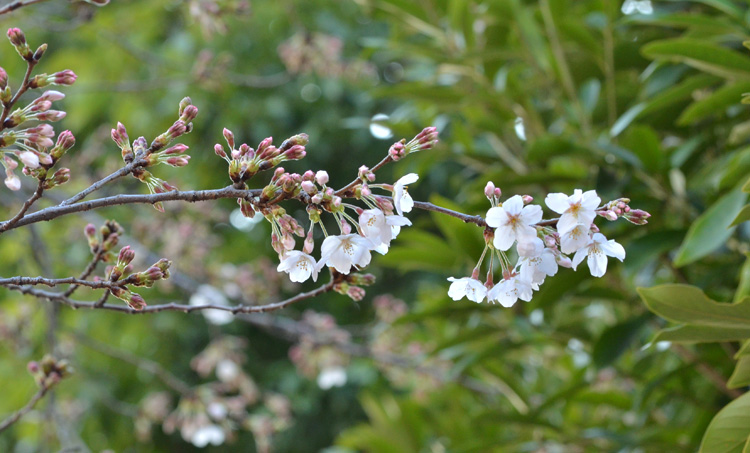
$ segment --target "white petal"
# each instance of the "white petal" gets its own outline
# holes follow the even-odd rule
[[[407,191],[403,191],[399,206],[401,208],[398,214],[402,216],[403,212],[411,212],[414,205],[413,199],[412,198]]]
[[[572,268],[577,271],[577,267],[583,260],[588,254],[588,248],[580,248],[576,253],[573,258],[572,263]]]
[[[588,245],[591,239],[588,234],[589,228],[579,224],[577,226],[561,236],[561,251],[566,254],[572,253]]]
[[[490,227],[496,228],[503,224],[507,222],[508,216],[505,211],[502,207],[491,207],[487,212],[485,220]]]
[[[411,184],[417,181],[419,178],[418,174],[414,173],[409,173],[398,179],[394,185],[404,186],[405,185]]]
[[[524,206],[523,200],[520,195],[515,195],[510,198],[503,203],[502,208],[510,215],[514,216],[520,214]]]
[[[457,279],[451,277],[447,279],[452,282],[448,290],[448,294],[453,300],[457,301],[463,298],[466,294],[467,278],[463,278]]]
[[[606,255],[614,257],[622,261],[625,259],[626,253],[624,248],[618,243],[613,240],[610,240],[606,242],[599,245],[600,248]]]
[[[545,203],[550,209],[559,214],[563,214],[570,206],[568,199],[569,197],[563,193],[549,193],[545,199]]]
[[[602,277],[606,273],[607,267],[607,259],[605,254],[600,252],[596,252],[592,253],[589,253],[587,262],[592,276],[597,277]]]
[[[543,214],[541,206],[537,205],[528,205],[522,208],[521,214],[521,218],[524,224],[529,225],[533,225],[540,221],[541,221]]]
[[[495,229],[495,234],[493,243],[495,247],[499,250],[503,251],[507,251],[512,245],[515,240],[515,233],[511,226],[503,225]]]
[[[601,198],[597,194],[595,190],[590,190],[582,194],[581,206],[585,209],[592,211],[599,207],[601,202]]]
[[[561,216],[557,223],[557,230],[560,235],[564,235],[574,229],[578,224],[582,224],[584,222],[579,222],[578,218],[572,214],[566,213]],[[590,224],[586,226],[590,226]]]

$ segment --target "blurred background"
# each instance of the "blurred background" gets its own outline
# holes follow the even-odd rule
[[[0,415],[20,408],[36,390],[25,364],[49,352],[69,360],[77,372],[0,439],[0,451],[89,451],[428,452],[695,452],[710,418],[735,395],[723,386],[733,367],[731,345],[679,346],[649,342],[666,322],[648,312],[635,290],[661,283],[690,281],[718,300],[732,300],[746,256],[748,229],[717,229],[705,237],[706,249],[675,262],[690,223],[711,208],[709,219],[739,210],[747,197],[737,189],[750,171],[750,116],[739,100],[750,88],[747,3],[730,1],[318,0],[147,0],[116,1],[100,9],[86,3],[52,0],[0,16],[3,27],[21,27],[31,45],[50,44],[39,72],[72,69],[79,77],[61,102],[68,115],[55,130],[71,129],[78,140],[64,164],[72,169],[72,182],[51,192],[49,203],[82,189],[121,166],[120,152],[108,136],[118,120],[135,136],[151,139],[173,124],[180,99],[188,95],[201,111],[184,143],[190,146],[191,165],[178,169],[159,167],[154,174],[185,190],[226,187],[226,164],[212,152],[225,127],[252,147],[269,135],[279,141],[302,131],[310,136],[306,159],[283,166],[289,171],[328,170],[334,188],[353,180],[360,165],[375,165],[395,141],[433,125],[440,129],[440,145],[382,169],[377,182],[391,183],[410,171],[421,177],[409,190],[414,198],[480,216],[490,207],[481,191],[489,179],[507,194],[530,194],[540,202],[548,192],[596,189],[604,201],[624,196],[653,215],[648,226],[600,222],[603,234],[625,245],[626,262],[612,262],[604,279],[562,268],[531,301],[509,308],[449,299],[447,276],[468,276],[483,248],[481,230],[457,219],[416,211],[388,254],[375,256],[369,270],[379,279],[360,303],[332,293],[269,314],[237,317],[168,312],[143,316],[73,310],[5,291],[0,292]],[[173,278],[141,293],[149,303],[268,303],[316,286],[292,284],[277,268],[267,223],[243,219],[233,199],[195,205],[167,203],[165,215],[148,206],[115,207],[10,231],[0,241],[0,275],[77,275],[91,258],[82,227],[112,218],[121,224],[141,266],[165,256],[173,261]],[[0,45],[0,63],[16,87],[25,68],[9,43]],[[144,186],[131,178],[107,186],[99,194],[145,193]],[[0,217],[9,218],[26,197],[2,189]],[[77,298],[94,301],[99,294],[80,290]],[[307,215],[291,203],[289,212],[303,221]],[[250,183],[262,188],[268,180],[264,174]]]

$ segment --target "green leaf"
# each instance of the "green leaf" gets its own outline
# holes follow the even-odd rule
[[[697,343],[714,342],[737,341],[742,341],[750,338],[750,327],[746,328],[731,328],[711,326],[691,325],[683,325],[672,328],[664,329],[658,332],[652,341],[654,343],[661,341],[668,341],[680,343]]]
[[[704,435],[700,448],[699,453],[742,453],[750,437],[750,393],[746,393],[724,407],[713,419],[709,425]]]
[[[676,267],[680,267],[695,261],[707,255],[723,245],[733,232],[730,226],[747,199],[747,195],[740,190],[735,189],[721,198],[696,219],[690,227],[683,243],[674,262]]]
[[[746,258],[744,263],[740,271],[739,278],[739,284],[735,292],[733,300],[736,303],[745,298],[750,296],[750,254],[746,254]]]
[[[718,303],[708,298],[703,291],[694,286],[679,284],[666,284],[648,288],[637,288],[638,292],[649,309],[660,316],[674,322],[726,328],[733,328],[750,329],[750,298],[747,298],[736,304]]]
[[[750,81],[743,81],[726,85],[717,90],[709,96],[701,99],[693,103],[686,109],[683,112],[676,122],[680,125],[686,125],[694,123],[705,118],[710,115],[723,113],[727,107],[739,104],[743,93],[750,92]]]
[[[632,125],[623,138],[622,145],[629,149],[632,153],[636,155],[645,169],[651,172],[657,172],[660,168],[664,157],[662,152],[660,140],[653,128],[645,125]]]
[[[750,205],[745,205],[742,209],[739,214],[735,218],[730,226],[735,226],[748,220],[750,220]]]
[[[750,58],[743,54],[715,44],[701,40],[678,38],[653,42],[646,45],[642,48],[643,55],[650,59],[665,60],[685,64],[705,72],[729,79],[741,78],[750,80]]]
[[[742,190],[742,191],[746,193],[750,193],[750,179],[748,179],[748,181],[743,185]]]
[[[727,383],[727,388],[738,388],[750,385],[750,356],[745,355],[739,358],[734,370]]]

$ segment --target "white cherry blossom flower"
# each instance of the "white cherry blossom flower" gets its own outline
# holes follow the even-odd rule
[[[519,257],[526,258],[536,257],[540,255],[544,249],[544,243],[541,239],[536,236],[522,236],[519,240],[516,247]]]
[[[359,218],[359,223],[362,235],[371,241],[373,250],[383,254],[387,253],[391,241],[399,234],[401,226],[407,226],[411,225],[411,221],[406,217],[399,215],[390,215],[386,216],[380,209],[370,209],[362,212]]]
[[[487,294],[487,289],[479,280],[469,277],[465,277],[457,279],[450,277],[447,280],[452,282],[447,293],[452,299],[456,301],[465,297],[477,303],[481,303]]]
[[[558,263],[554,251],[546,247],[538,256],[532,257],[522,257],[519,261],[521,278],[532,284],[542,284],[547,276],[554,276],[558,270]]]
[[[566,254],[573,253],[587,245],[590,240],[590,225],[578,224],[573,227],[573,228],[561,235],[560,239],[561,247],[561,251]]]
[[[526,301],[530,301],[533,295],[532,285],[518,274],[508,279],[506,279],[494,286],[487,294],[488,300],[492,303],[498,302],[505,307],[510,307],[514,305],[518,299]]]
[[[417,181],[420,177],[415,173],[410,173],[397,180],[393,187],[393,204],[398,214],[402,216],[404,212],[410,212],[414,205],[413,200],[409,194],[406,185],[411,184]]]
[[[5,185],[11,190],[16,191],[20,190],[21,186],[21,182],[19,177],[14,174],[10,173],[4,181]]]
[[[606,256],[611,256],[623,261],[626,255],[624,248],[618,243],[613,240],[607,240],[605,236],[600,233],[595,233],[586,247],[578,250],[573,258],[572,263],[574,271],[579,264],[583,261],[584,257],[588,257],[587,262],[589,268],[592,276],[601,277],[606,273],[607,267],[607,260]]]
[[[18,154],[19,159],[23,162],[25,166],[29,168],[34,169],[38,168],[40,165],[39,157],[35,154],[30,151],[24,151]]]
[[[501,207],[492,207],[487,211],[486,221],[489,226],[495,228],[494,246],[498,249],[506,252],[516,240],[525,236],[533,236],[537,233],[533,225],[542,220],[542,210],[540,206],[536,205],[532,205],[524,206],[523,200],[520,195],[515,195],[504,202]]]
[[[288,272],[291,282],[304,282],[312,276],[313,281],[317,281],[319,271],[314,258],[310,255],[296,250],[286,251],[276,270],[280,272]]]
[[[321,246],[321,258],[316,268],[320,270],[325,264],[343,274],[348,274],[353,266],[360,268],[366,266],[370,263],[371,257],[370,249],[372,245],[371,241],[357,234],[347,234],[338,236],[328,236],[323,242]]]
[[[597,195],[595,190],[584,192],[579,189],[575,189],[573,195],[569,196],[563,193],[552,193],[547,195],[545,202],[550,209],[562,215],[557,224],[558,233],[562,235],[574,228],[580,223],[588,227],[592,224],[596,214],[596,209],[601,202],[601,198]]]

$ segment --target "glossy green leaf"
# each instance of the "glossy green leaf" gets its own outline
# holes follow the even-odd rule
[[[736,399],[723,408],[712,420],[707,429],[703,438],[699,452],[702,453],[742,453],[745,446],[750,438],[750,393],[746,393]]]
[[[732,222],[730,226],[734,226],[738,225],[743,222],[750,220],[750,205],[745,205],[742,209]]]
[[[680,343],[697,343],[714,342],[737,341],[742,341],[750,338],[750,327],[746,328],[732,328],[711,326],[695,325],[684,325],[660,330],[651,342],[654,343],[661,341],[668,341]]]
[[[750,385],[750,356],[745,355],[739,358],[734,370],[727,383],[727,388],[738,388]]]
[[[638,292],[649,309],[660,316],[674,322],[726,328],[745,328],[750,329],[750,298],[744,299],[739,303],[733,304],[716,302],[708,298],[703,291],[694,286],[679,284],[667,284],[648,288],[638,288]]]
[[[730,225],[742,208],[747,198],[747,194],[736,188],[722,197],[694,221],[690,228],[674,262],[675,266],[680,267],[695,261],[707,255],[723,245],[733,232]]]
[[[651,315],[645,314],[615,325],[605,330],[594,345],[592,356],[594,364],[599,367],[605,367],[615,362],[631,345],[636,337]]]
[[[706,41],[693,39],[678,38],[649,43],[642,48],[642,53],[649,58],[683,63],[705,72],[729,79],[741,78],[750,79],[750,57],[743,54]]]
[[[685,109],[676,122],[681,125],[686,125],[694,123],[714,114],[721,114],[730,106],[739,104],[743,93],[750,92],[750,81],[741,81],[736,83],[732,83],[720,88],[710,95],[695,102]]]

